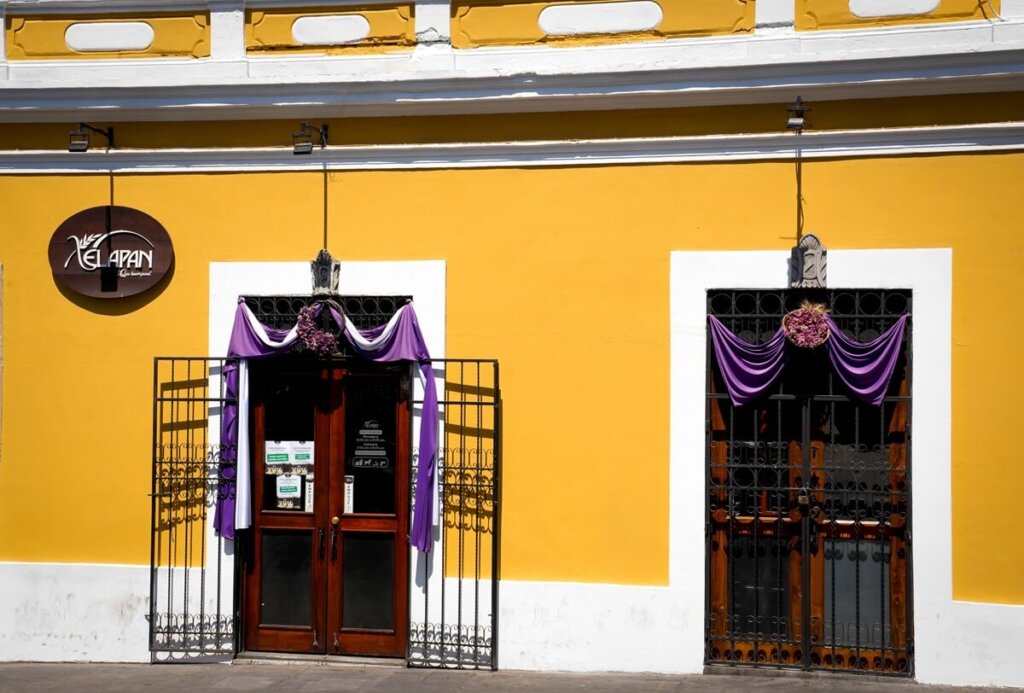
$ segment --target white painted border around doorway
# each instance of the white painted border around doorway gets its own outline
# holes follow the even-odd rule
[[[1004,655],[1024,647],[1024,606],[967,603],[953,600],[952,569],[951,426],[952,250],[951,249],[829,250],[829,287],[909,288],[914,291],[912,330],[914,348],[913,527],[913,613],[915,629],[915,667],[917,680],[925,683],[1024,686],[1024,671],[1015,659]],[[787,251],[672,252],[671,265],[671,523],[670,582],[685,591],[686,621],[693,626],[687,643],[696,651],[698,635],[703,644],[704,590],[704,396],[706,377],[706,290],[716,288],[784,288],[789,255]]]
[[[442,260],[423,260],[419,261],[341,261],[339,292],[345,295],[407,295],[412,297],[423,336],[432,358],[444,358],[446,351],[446,262]],[[309,262],[225,262],[210,264],[209,325],[209,354],[215,356],[226,354],[239,295],[268,295],[309,294],[311,289],[311,271]],[[422,599],[422,593],[413,577],[421,570],[419,554],[410,547],[410,608],[422,608],[418,599]],[[417,441],[421,415],[414,408],[412,440]],[[211,530],[207,556],[217,555],[216,538]],[[431,574],[431,591],[440,590],[440,572]],[[422,399],[422,383],[417,379],[414,386],[416,399]],[[221,584],[222,594],[232,595],[232,584]],[[211,425],[210,438],[218,437],[218,426]],[[234,549],[225,542],[225,560]],[[225,581],[230,581],[230,571],[226,571]]]

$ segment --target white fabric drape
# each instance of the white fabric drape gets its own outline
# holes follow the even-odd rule
[[[251,511],[252,499],[250,474],[249,427],[249,406],[248,359],[240,359],[238,377],[238,426],[236,474],[235,529],[244,529],[251,526]]]

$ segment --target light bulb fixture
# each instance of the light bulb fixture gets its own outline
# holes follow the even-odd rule
[[[113,127],[103,129],[95,127],[86,123],[80,123],[77,129],[70,131],[68,149],[69,152],[86,152],[90,147],[90,133],[95,133],[106,138],[107,142],[107,149],[112,149],[114,146],[114,134]]]
[[[786,125],[787,129],[796,131],[798,134],[802,132],[806,126],[806,115],[811,109],[804,104],[801,98],[798,95],[795,101],[788,109],[789,116]]]
[[[319,145],[321,149],[325,148],[328,142],[328,124],[323,124],[319,128],[306,122],[302,122],[298,132],[293,133],[293,154],[298,155],[306,155],[311,153],[314,147],[313,138],[314,133],[319,134]]]

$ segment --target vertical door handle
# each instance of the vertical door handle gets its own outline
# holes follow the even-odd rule
[[[332,527],[331,528],[331,537],[330,541],[331,547],[331,560],[333,561],[337,559],[337,551],[336,542],[340,520],[336,515],[331,520]]]
[[[318,529],[318,537],[319,557],[320,561],[324,559],[325,551],[325,533],[322,527]]]

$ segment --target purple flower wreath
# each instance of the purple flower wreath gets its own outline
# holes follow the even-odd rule
[[[788,340],[797,347],[806,348],[814,348],[820,346],[829,338],[830,332],[825,319],[826,307],[822,304],[813,304],[806,301],[801,304],[801,307],[786,314],[782,320],[782,328]]]
[[[304,347],[322,356],[329,356],[337,350],[338,341],[337,336],[329,332],[318,329],[315,319],[315,306],[307,306],[300,309],[296,325],[297,334]]]

